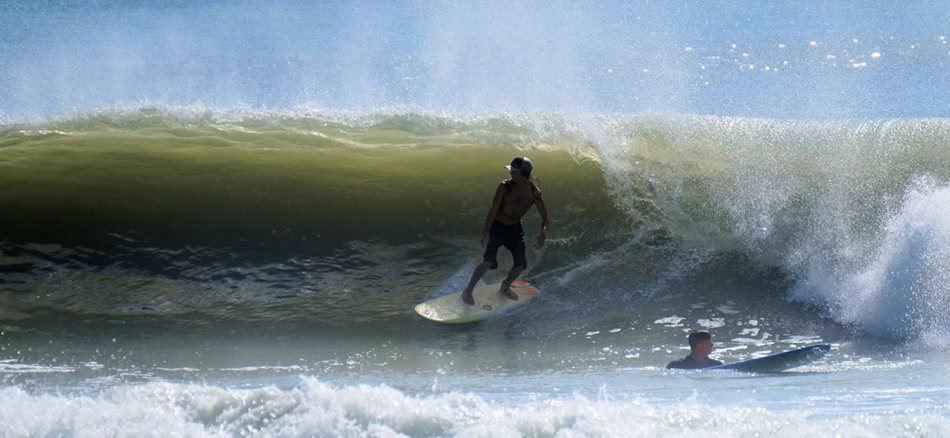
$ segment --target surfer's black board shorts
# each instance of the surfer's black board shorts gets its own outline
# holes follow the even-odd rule
[[[503,246],[511,252],[514,260],[514,266],[527,267],[526,251],[523,226],[520,221],[514,224],[505,224],[496,220],[490,225],[489,240],[482,258],[486,261],[491,262],[491,269],[495,269],[498,267],[497,256],[498,249]]]

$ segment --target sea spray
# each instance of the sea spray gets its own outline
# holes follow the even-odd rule
[[[950,316],[950,231],[950,187],[937,185],[925,179],[909,187],[901,207],[889,218],[882,232],[881,244],[867,268],[839,277],[816,270],[811,278],[804,279],[793,293],[796,298],[828,307],[830,315],[843,322],[855,325],[873,334],[901,339],[921,339],[938,346],[946,346],[947,328]]]

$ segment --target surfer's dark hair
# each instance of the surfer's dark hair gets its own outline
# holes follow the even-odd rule
[[[697,330],[691,332],[688,336],[688,340],[690,348],[695,348],[699,343],[712,338],[712,335],[707,331],[701,330]]]

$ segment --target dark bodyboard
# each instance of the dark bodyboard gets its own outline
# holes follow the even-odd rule
[[[783,371],[810,363],[823,357],[832,347],[828,344],[818,344],[789,351],[778,353],[763,357],[727,364],[706,368],[708,370],[731,370],[744,372],[761,373],[774,373]]]

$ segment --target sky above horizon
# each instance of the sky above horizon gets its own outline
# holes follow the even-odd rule
[[[801,119],[950,117],[950,1],[904,3],[807,1],[793,4],[749,1],[725,2],[711,8],[707,2],[521,2],[307,2],[301,1],[191,2],[153,1],[91,3],[66,1],[37,3],[0,2],[0,117],[18,118],[106,108],[145,106],[194,106],[274,109],[308,107],[362,111],[399,107],[465,112],[494,111],[556,111],[621,113],[662,112]]]

